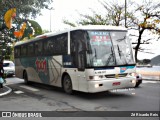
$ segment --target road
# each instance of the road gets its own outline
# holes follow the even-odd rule
[[[134,113],[136,113],[136,111],[158,111],[160,110],[160,83],[155,81],[143,81],[139,88],[122,89],[118,90],[111,90],[113,91],[99,93],[91,94],[79,92],[75,92],[74,95],[69,95],[63,92],[62,89],[50,86],[38,84],[33,83],[29,85],[24,84],[24,81],[15,77],[11,78],[7,78],[7,84],[11,89],[12,87],[12,92],[8,95],[4,96],[0,98],[0,111],[62,111],[69,111],[75,113],[72,111],[126,111],[135,111]],[[97,120],[96,117],[89,116],[90,117],[84,118],[87,120],[93,119]],[[152,118],[150,117],[143,117],[139,119],[142,120],[149,120]],[[109,118],[109,120],[119,120],[121,118],[116,117],[112,118]],[[131,118],[127,116],[127,120],[130,118],[132,120],[136,119],[136,120],[140,117],[136,117]],[[98,119],[108,120],[108,118],[102,116]],[[152,117],[153,120],[158,120],[158,118],[156,117]],[[67,120],[68,119],[73,116],[71,115],[72,116],[67,116]],[[61,116],[58,116],[58,119],[62,119]],[[96,112],[91,114],[95,116]],[[77,119],[81,119],[80,117]]]

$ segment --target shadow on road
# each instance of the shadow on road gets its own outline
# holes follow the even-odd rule
[[[134,96],[130,94],[127,94],[131,92],[126,90],[128,89],[125,90],[127,91],[121,92],[116,92],[110,91],[95,93],[87,93],[76,91],[74,91],[72,95],[69,95],[64,92],[62,88],[52,86],[48,85],[46,85],[38,83],[31,82],[26,86],[32,87],[45,91],[53,92],[57,94],[62,95],[68,96],[77,97],[85,99],[100,99],[105,98],[110,99],[115,98],[113,99],[123,98],[125,97],[130,98]],[[18,83],[18,86],[25,85],[27,85],[24,83]]]

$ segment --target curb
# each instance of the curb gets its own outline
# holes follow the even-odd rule
[[[142,78],[142,80],[151,81],[155,81],[160,82],[160,80],[154,79],[156,80],[152,79],[147,79],[143,78],[145,79]]]
[[[158,77],[152,76],[146,77],[148,76],[142,76],[142,79],[145,80],[156,81],[160,81],[160,78]]]
[[[142,79],[145,80],[156,81],[160,81],[160,76],[142,76]]]
[[[8,94],[12,91],[12,89],[6,86],[2,86],[5,87],[8,89],[7,91],[0,94],[0,97]]]

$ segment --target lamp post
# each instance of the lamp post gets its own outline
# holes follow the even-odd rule
[[[127,0],[125,0],[125,27],[127,27],[127,22],[126,24],[127,20],[127,15],[126,17],[127,11]]]
[[[52,31],[51,28],[52,21],[51,14],[51,10],[54,10],[52,6],[50,9],[49,7],[50,13],[50,33]]]

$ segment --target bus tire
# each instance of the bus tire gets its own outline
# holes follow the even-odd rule
[[[23,77],[25,84],[26,84],[30,83],[28,81],[28,76],[26,71],[25,72],[24,70]]]
[[[73,92],[72,87],[72,83],[71,79],[69,75],[65,75],[63,79],[63,90],[68,94],[72,94]]]
[[[135,87],[137,87],[135,88],[139,87],[140,83],[136,83]]]

